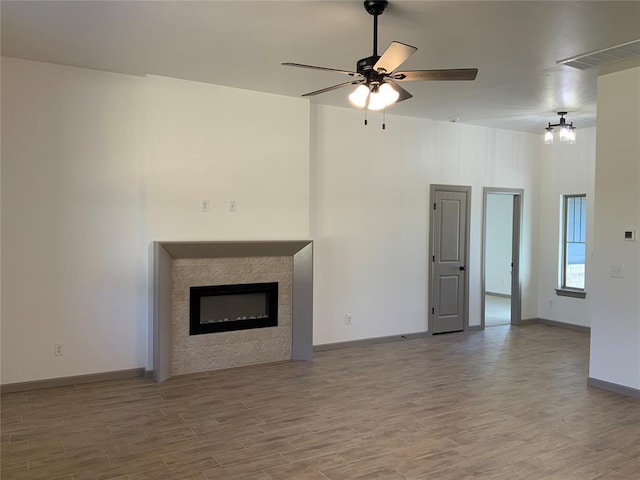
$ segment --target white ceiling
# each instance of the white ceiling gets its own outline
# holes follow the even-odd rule
[[[351,79],[338,74],[280,66],[286,61],[353,70],[358,59],[372,55],[372,16],[366,13],[360,0],[326,1],[40,1],[4,1],[0,4],[2,55],[136,75],[154,74],[291,96],[295,96]],[[640,38],[640,1],[392,1],[379,20],[379,54],[393,40],[417,46],[419,51],[403,65],[403,69],[479,68],[475,82],[406,82],[401,85],[415,96],[390,108],[389,113],[443,120],[458,116],[463,123],[539,133],[548,121],[556,122],[555,110],[569,110],[568,118],[579,128],[595,125],[596,68],[584,71],[556,64],[557,60],[635,40]],[[312,102],[347,107],[348,88],[313,97]]]

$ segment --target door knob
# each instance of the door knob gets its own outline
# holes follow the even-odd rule
[[[466,266],[460,266],[459,269],[460,271],[464,271],[466,270]]]

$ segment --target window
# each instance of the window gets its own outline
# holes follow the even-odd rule
[[[578,195],[563,195],[563,240],[562,244],[561,285],[561,289],[579,290],[584,291],[585,285],[586,239],[586,194],[580,194]]]

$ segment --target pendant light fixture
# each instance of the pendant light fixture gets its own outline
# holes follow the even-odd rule
[[[559,140],[565,143],[574,144],[576,140],[575,126],[574,128],[573,122],[567,123],[564,117],[568,112],[557,112],[560,117],[559,123],[553,124],[549,123],[545,129],[544,140],[544,144],[552,144],[554,140],[554,136],[553,131],[554,127],[559,127]]]

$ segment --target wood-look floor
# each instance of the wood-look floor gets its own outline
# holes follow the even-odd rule
[[[288,362],[177,377],[159,386],[141,378],[2,395],[2,479],[82,480],[87,479],[149,480],[154,479],[286,479],[309,480],[385,479],[556,479],[561,480],[640,479],[640,401],[586,386],[589,339],[586,333],[540,325],[521,327],[492,327],[483,332],[471,332],[316,353],[314,362]]]

